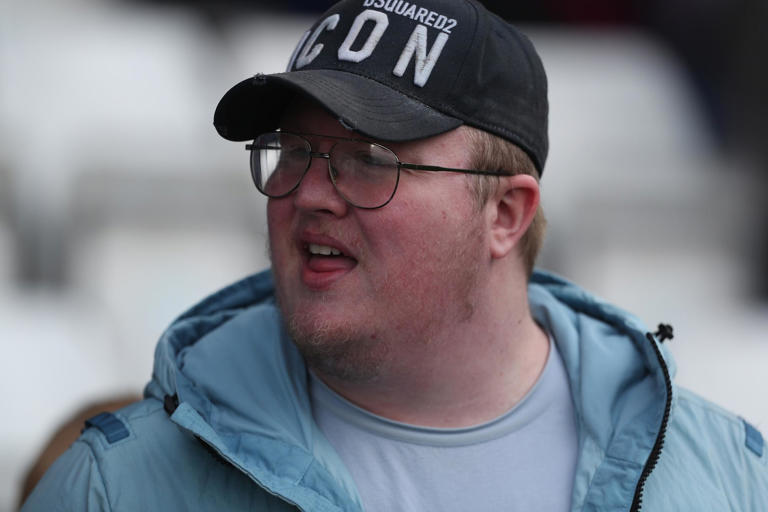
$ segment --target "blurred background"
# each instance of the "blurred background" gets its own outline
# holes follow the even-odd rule
[[[86,403],[126,393],[139,393],[151,374],[153,347],[164,327],[188,306],[229,282],[266,267],[264,201],[251,185],[244,145],[219,139],[212,126],[213,109],[229,86],[256,72],[282,71],[300,35],[330,2],[302,0],[258,1],[0,0],[0,412],[0,511],[15,509],[22,474],[60,423]],[[676,327],[671,349],[678,361],[678,382],[728,407],[768,433],[768,201],[768,145],[764,143],[768,104],[766,2],[759,0],[506,1],[487,1],[489,8],[520,25],[538,47],[550,77],[551,151],[542,186],[550,230],[540,263],[640,316],[652,328],[664,321]]]

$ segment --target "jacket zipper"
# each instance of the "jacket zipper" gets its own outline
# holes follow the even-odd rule
[[[642,506],[642,502],[645,483],[657,464],[662,451],[671,408],[672,396],[672,386],[668,368],[659,348],[652,334],[647,332],[646,337],[651,344],[662,369],[667,393],[665,407],[660,429],[652,450],[646,462],[637,485],[630,511],[631,512],[640,512]]]

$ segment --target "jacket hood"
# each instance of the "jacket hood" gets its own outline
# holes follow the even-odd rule
[[[179,404],[171,418],[271,492],[307,510],[339,510],[333,503],[346,503],[345,509],[361,510],[360,500],[350,475],[312,419],[303,360],[284,330],[274,299],[271,272],[265,271],[237,282],[199,303],[173,322],[157,345],[152,381],[148,384],[144,395],[162,400],[168,395],[177,395]],[[634,317],[599,300],[564,279],[537,270],[529,283],[529,303],[535,320],[552,334],[567,370],[578,423],[581,452],[574,485],[573,504],[623,504],[632,493],[655,442],[662,421],[667,394],[663,370],[642,324]],[[616,487],[616,496],[589,496],[591,484],[614,480],[631,483]],[[672,359],[661,349],[667,365],[673,371]]]
[[[312,420],[310,405],[306,389],[306,370],[302,358],[284,331],[274,300],[272,278],[268,271],[244,279],[209,297],[182,315],[166,330],[157,346],[152,380],[145,389],[145,396],[162,400],[174,395],[179,404],[171,414],[171,420],[198,438],[218,455],[241,470],[265,489],[304,510],[337,511],[339,502],[345,504],[341,510],[363,510],[353,481],[333,449]]]

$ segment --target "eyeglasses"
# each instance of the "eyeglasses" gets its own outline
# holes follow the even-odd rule
[[[321,135],[303,134],[276,131],[259,135],[252,144],[247,144],[246,149],[250,151],[250,163],[252,179],[260,192],[271,198],[281,198],[287,196],[297,189],[310,166],[312,158],[325,158],[328,162],[328,173],[333,186],[342,198],[353,206],[364,209],[382,208],[392,200],[399,184],[401,168],[423,171],[456,172],[468,174],[502,176],[509,174],[504,171],[490,171],[450,168],[401,162],[393,151],[379,144],[364,140]],[[329,139],[336,141],[326,153],[313,151],[310,143],[305,136]]]

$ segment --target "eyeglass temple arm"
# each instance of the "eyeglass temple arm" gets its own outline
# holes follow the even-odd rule
[[[506,171],[502,170],[493,171],[450,168],[436,166],[412,164],[408,163],[400,163],[401,167],[409,169],[416,170],[439,172],[455,172],[468,174],[498,176],[510,176],[511,174]]]

